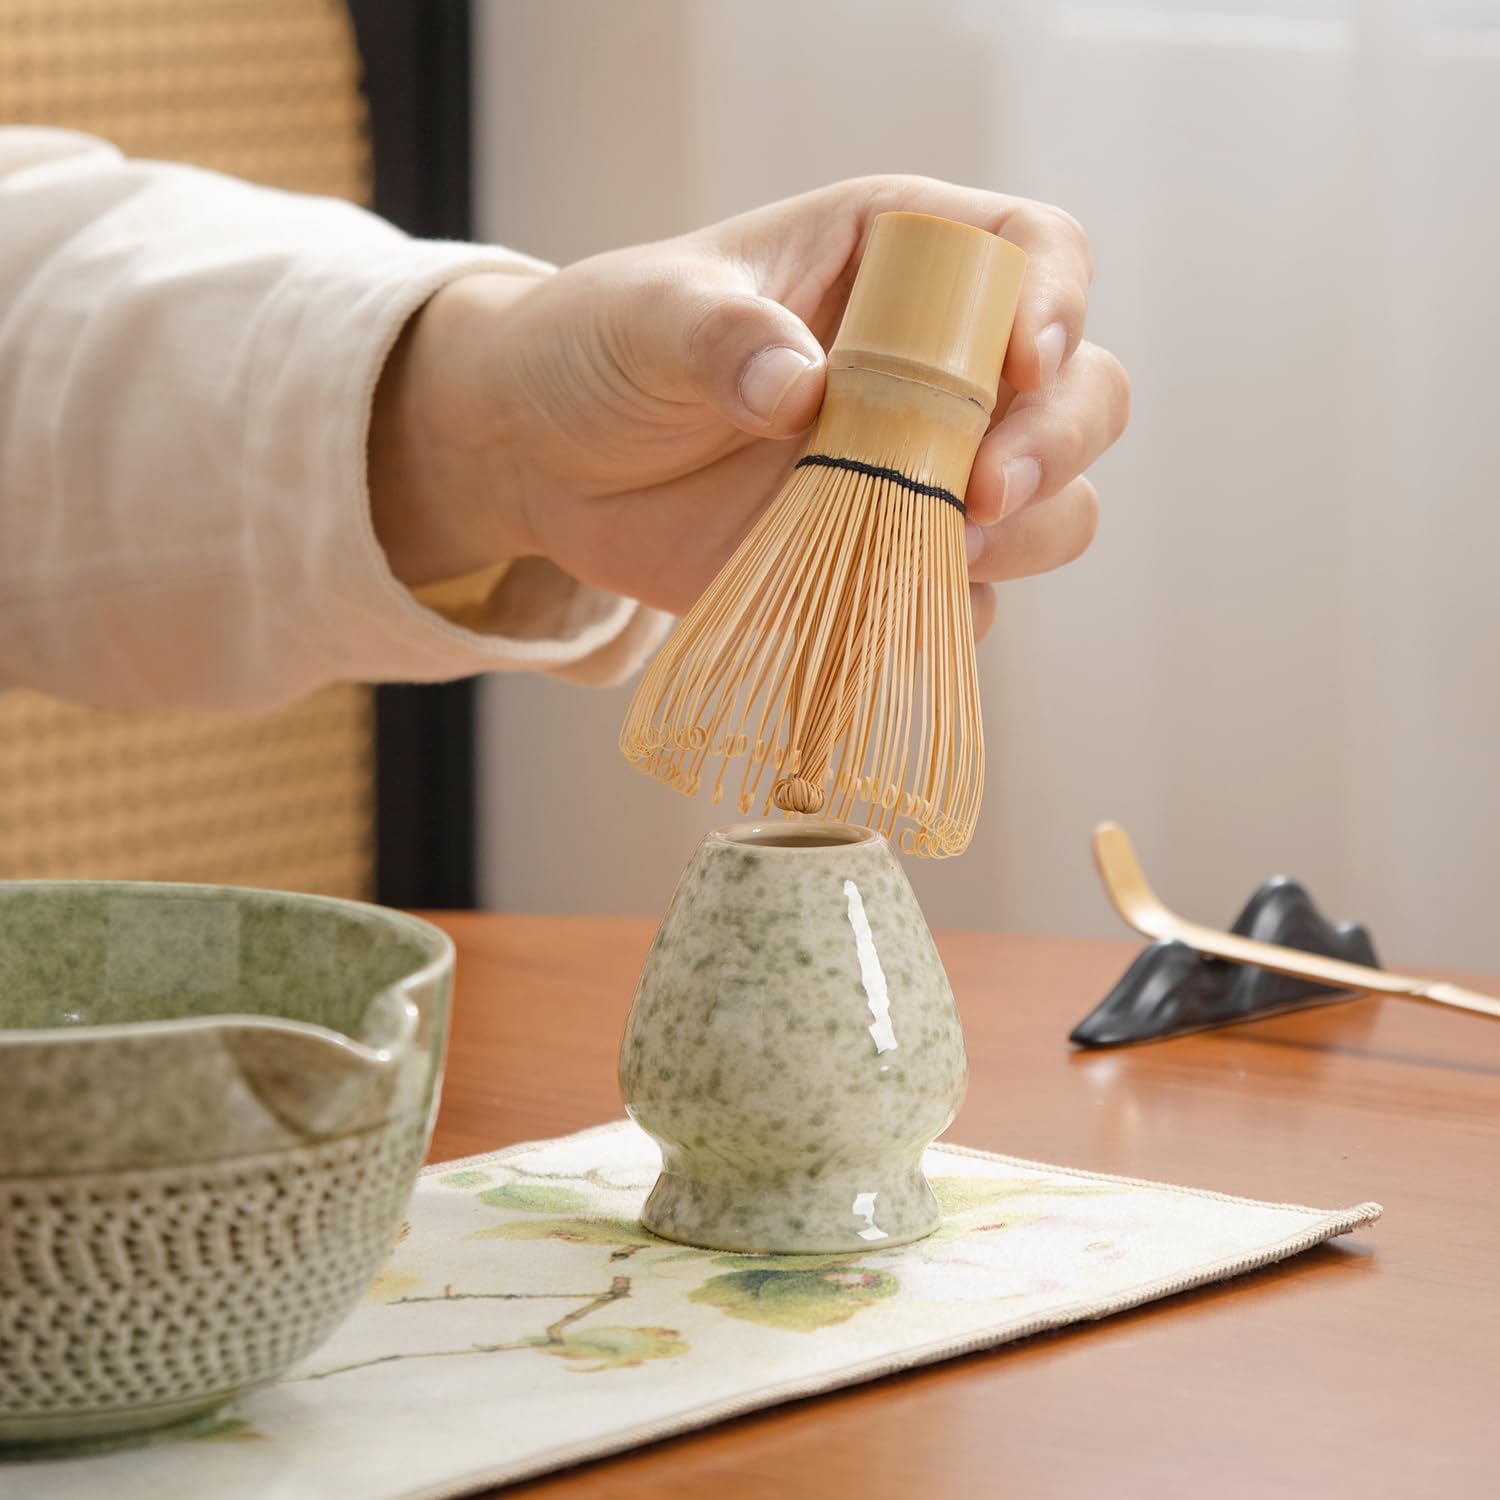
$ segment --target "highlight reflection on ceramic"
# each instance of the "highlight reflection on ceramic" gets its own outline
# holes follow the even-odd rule
[[[679,883],[648,956],[625,1031],[620,1081],[628,1110],[662,1148],[663,1170],[642,1214],[645,1227],[667,1238],[730,1251],[820,1252],[906,1243],[935,1229],[939,1212],[920,1166],[922,1151],[953,1119],[966,1087],[966,1062],[958,1016],[944,971],[910,886],[884,838],[868,830],[821,822],[740,826],[708,835]]]

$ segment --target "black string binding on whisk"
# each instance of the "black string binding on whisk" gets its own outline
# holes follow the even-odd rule
[[[841,469],[877,479],[888,480],[913,493],[940,499],[954,508],[962,515],[966,514],[966,508],[962,499],[946,488],[918,481],[893,468],[874,465],[850,458],[823,454],[808,454],[798,461],[796,468],[811,466]]]

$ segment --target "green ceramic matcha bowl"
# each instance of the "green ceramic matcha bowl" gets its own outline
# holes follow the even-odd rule
[[[44,881],[0,884],[0,1457],[66,1444],[112,1442],[192,1419],[277,1377],[324,1340],[370,1285],[396,1236],[435,1114],[453,969],[452,943],[437,927],[393,911],[329,898],[207,886]]]

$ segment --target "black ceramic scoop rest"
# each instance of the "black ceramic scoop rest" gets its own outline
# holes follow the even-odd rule
[[[1319,1004],[1349,994],[1326,985],[1203,956],[1180,941],[1164,941],[1146,947],[1106,997],[1070,1034],[1070,1040],[1083,1047],[1100,1048],[1165,1038]],[[1369,933],[1357,922],[1333,924],[1319,912],[1306,890],[1293,880],[1278,875],[1257,890],[1230,930],[1240,936],[1380,968]]]

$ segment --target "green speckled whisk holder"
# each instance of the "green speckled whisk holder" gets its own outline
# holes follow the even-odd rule
[[[648,955],[626,1026],[620,1062],[620,1082],[628,1111],[662,1148],[663,1168],[642,1212],[643,1226],[662,1237],[698,1246],[741,1252],[836,1252],[899,1245],[923,1237],[938,1226],[939,1210],[921,1169],[923,1150],[952,1121],[965,1091],[968,1072],[959,1018],[944,970],[914,895],[886,840],[870,830],[809,821],[732,828],[708,834],[683,874]]]

